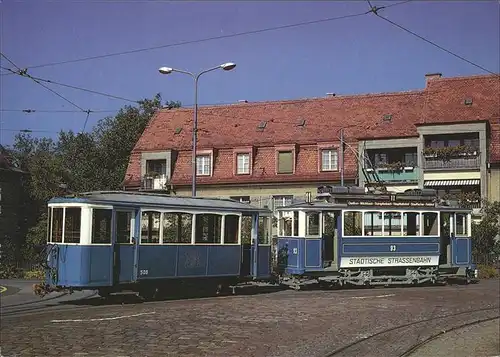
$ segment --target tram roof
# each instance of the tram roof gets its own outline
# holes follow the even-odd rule
[[[362,204],[334,203],[323,200],[317,200],[319,201],[305,202],[300,202],[277,208],[278,211],[299,211],[338,210],[370,210],[403,211],[407,210],[416,211],[432,211],[455,212],[462,212],[469,213],[473,210],[470,209],[452,206],[446,206],[433,204],[431,205],[420,205],[416,202],[412,202],[406,205],[401,202],[394,202],[397,204],[390,204],[390,202],[370,202],[373,203],[364,205]]]
[[[216,211],[227,211],[247,213],[257,213],[267,215],[273,213],[268,209],[260,208],[244,203],[229,199],[197,197],[170,196],[162,194],[139,192],[115,191],[97,191],[93,192],[88,192],[72,196],[60,197],[56,197],[49,200],[48,204],[59,203],[80,203],[101,204],[138,207],[142,206],[168,208],[178,208],[199,210],[204,209],[208,209]]]

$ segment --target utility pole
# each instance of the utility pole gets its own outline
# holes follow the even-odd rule
[[[344,186],[344,130],[342,127],[340,130],[340,154],[340,161],[341,161],[340,165],[341,185],[342,186]]]

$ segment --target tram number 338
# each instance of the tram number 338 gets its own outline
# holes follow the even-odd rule
[[[390,250],[391,252],[395,252],[397,248],[396,249],[396,245],[390,245]]]
[[[149,274],[149,270],[145,269],[141,269],[139,272],[140,277],[141,276],[145,276]]]

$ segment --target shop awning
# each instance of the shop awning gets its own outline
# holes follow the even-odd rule
[[[469,186],[480,185],[480,180],[478,179],[468,179],[464,180],[434,180],[424,181],[424,186],[428,187],[445,186]]]

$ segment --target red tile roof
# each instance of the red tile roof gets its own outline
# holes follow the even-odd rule
[[[214,172],[211,178],[199,177],[199,183],[252,182],[284,182],[288,180],[338,180],[338,173],[318,174],[318,152],[304,146],[321,142],[339,142],[338,131],[343,126],[346,140],[354,144],[360,138],[410,137],[418,135],[415,124],[489,120],[492,128],[492,144],[490,150],[490,162],[500,162],[500,146],[498,121],[500,117],[500,77],[491,75],[465,77],[429,79],[425,90],[391,93],[356,95],[271,102],[245,103],[198,108],[198,149],[213,148],[220,149],[214,159]],[[179,151],[172,178],[174,183],[188,183],[190,176],[190,151],[192,143],[192,109],[181,108],[159,111],[146,129],[133,150],[127,173],[126,184],[133,185],[140,179],[140,152],[172,149]],[[297,159],[297,171],[294,177],[275,174],[274,152],[272,146],[297,142],[300,146]],[[257,152],[252,177],[234,177],[233,172],[233,154],[231,148],[250,145],[263,148]],[[357,177],[356,159],[348,149],[346,155],[346,176]],[[262,120],[267,122],[264,130],[256,128]],[[473,104],[469,106],[464,105],[465,98],[472,98]],[[383,120],[386,113],[392,116],[390,120]],[[301,119],[305,120],[305,126],[298,126]],[[183,129],[176,135],[177,128]]]

